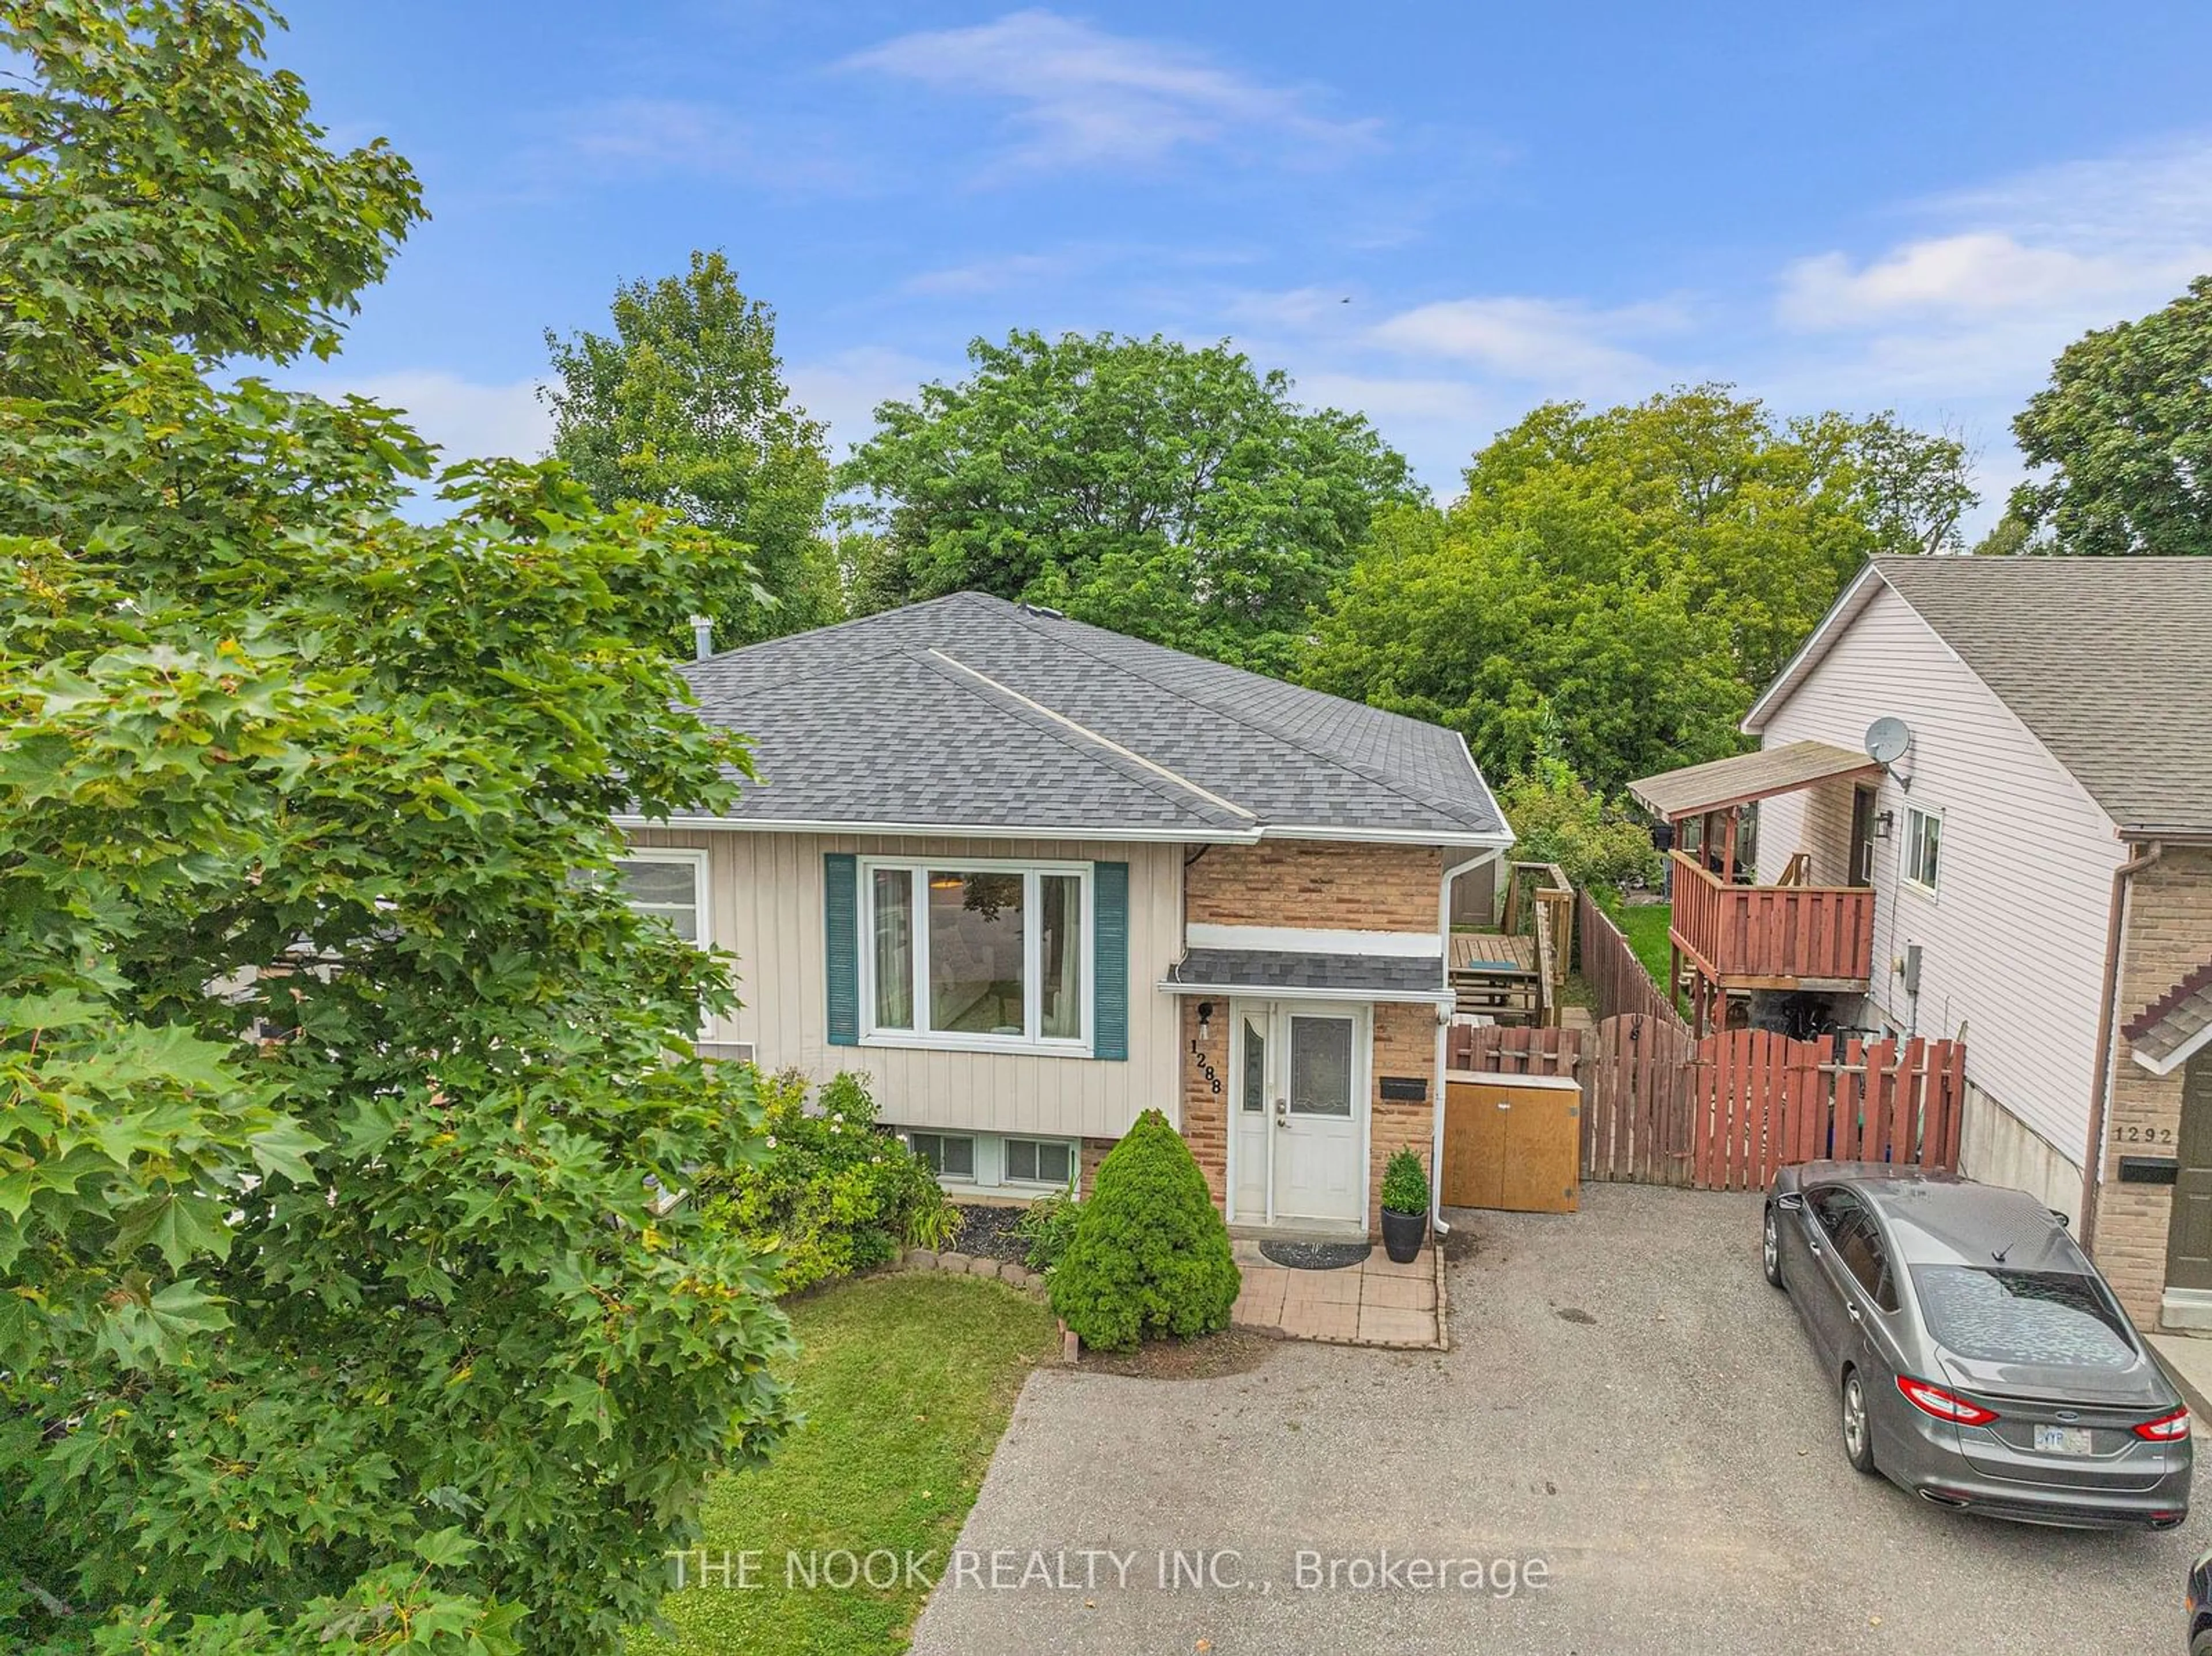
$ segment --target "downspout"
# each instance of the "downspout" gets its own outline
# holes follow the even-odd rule
[[[1431,1173],[1431,1220],[1433,1231],[1439,1239],[1449,1234],[1449,1226],[1441,1219],[1441,1184],[1446,1099],[1447,1042],[1452,1010],[1439,1005],[1435,1040]],[[1450,915],[1452,889],[1458,877],[1500,858],[1505,847],[1498,846],[1444,870],[1440,881],[1438,937],[1443,951],[1443,987],[1449,988]]]
[[[2121,949],[2129,890],[2133,877],[2157,863],[2162,855],[2162,843],[2153,840],[2141,853],[2117,867],[2112,875],[2087,1142],[2085,1149],[2080,1245],[2087,1253],[2094,1242],[2103,1157],[2102,1140],[2115,1058],[2111,1049],[2117,1012]]]

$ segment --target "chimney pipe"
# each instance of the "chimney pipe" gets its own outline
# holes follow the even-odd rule
[[[693,630],[695,645],[695,660],[704,660],[714,653],[713,638],[714,623],[712,618],[705,616],[695,615],[689,619]]]

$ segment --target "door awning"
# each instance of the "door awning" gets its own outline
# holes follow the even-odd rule
[[[2212,961],[2208,961],[2186,976],[2123,1028],[2136,1062],[2155,1076],[2166,1076],[2212,1044]]]
[[[1865,753],[1818,741],[1808,740],[1664,772],[1629,783],[1629,792],[1655,815],[1671,822],[1799,790],[1832,778],[1878,779],[1884,768]]]
[[[1193,949],[1170,971],[1160,988],[1171,994],[1242,994],[1289,998],[1322,998],[1452,1004],[1455,997],[1445,983],[1442,956],[1347,955],[1235,949]]]

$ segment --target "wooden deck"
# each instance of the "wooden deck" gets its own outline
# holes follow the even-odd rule
[[[1449,977],[1459,1013],[1483,1016],[1498,1023],[1516,1025],[1542,1023],[1547,1001],[1538,960],[1535,937],[1479,931],[1451,934]]]
[[[1500,973],[1516,972],[1533,975],[1536,970],[1536,946],[1534,937],[1484,931],[1455,931],[1450,937],[1450,971],[1455,974],[1466,970]]]
[[[1871,978],[1875,895],[1869,888],[1725,885],[1691,858],[1677,852],[1671,853],[1674,903],[1670,937],[1693,968],[1722,989],[1771,989],[1863,990]]]

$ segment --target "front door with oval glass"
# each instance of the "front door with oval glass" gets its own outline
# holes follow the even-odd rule
[[[1364,1152],[1367,1008],[1317,1003],[1238,1001],[1232,1009],[1234,1107],[1231,1139],[1233,1221],[1244,1223],[1364,1224],[1366,1217]]]

